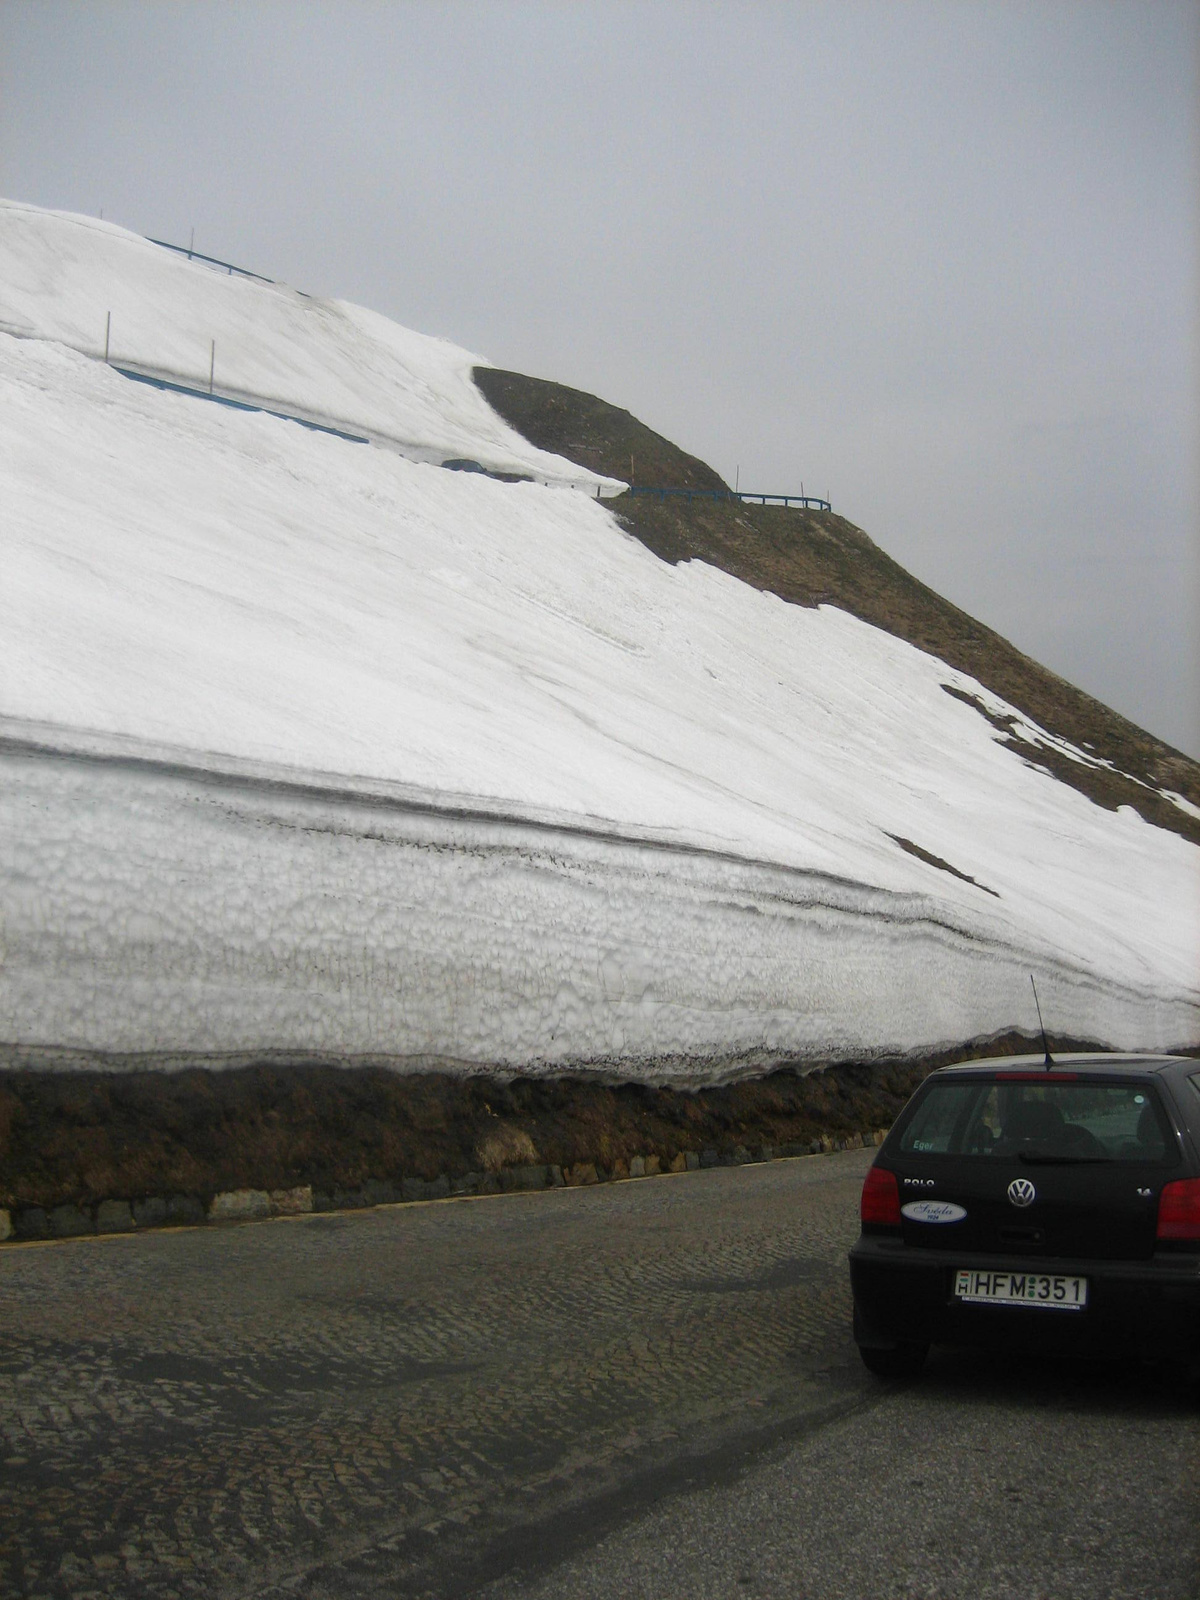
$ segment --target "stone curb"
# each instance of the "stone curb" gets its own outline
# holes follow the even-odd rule
[[[881,1129],[835,1141],[828,1137],[749,1150],[745,1145],[723,1152],[713,1149],[682,1152],[665,1165],[658,1155],[635,1156],[608,1169],[586,1161],[569,1168],[537,1164],[505,1168],[498,1172],[470,1172],[452,1177],[444,1173],[434,1179],[370,1180],[357,1191],[318,1192],[308,1185],[276,1190],[245,1189],[216,1193],[206,1206],[198,1196],[180,1195],[133,1200],[107,1199],[90,1208],[77,1206],[0,1208],[0,1242],[24,1243],[184,1226],[237,1223],[378,1206],[596,1185],[602,1183],[672,1175],[704,1169],[759,1163],[880,1146],[888,1130]]]

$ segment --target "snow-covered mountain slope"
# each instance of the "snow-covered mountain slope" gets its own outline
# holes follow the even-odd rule
[[[965,672],[1025,714],[1008,739],[1011,748],[1110,810],[1128,804],[1147,821],[1200,843],[1200,766],[1018,651],[1012,644],[941,597],[896,563],[860,528],[836,513],[732,501],[649,495],[623,497],[617,511],[621,524],[658,556],[673,563],[700,560],[801,607],[833,604]],[[717,473],[619,408],[587,393],[490,366],[475,371],[476,382],[503,417],[534,443],[605,473],[636,460],[639,481],[698,489],[726,489]],[[976,707],[1003,736],[1004,719],[981,702]]]
[[[1112,813],[1015,757],[963,695],[1028,728],[1028,720],[963,672],[840,610],[797,608],[701,563],[660,562],[588,494],[468,475],[132,382],[62,340],[0,336],[0,488],[4,517],[0,882],[3,892],[0,1040],[34,1058],[236,1059],[265,1051],[414,1063],[449,1060],[538,1070],[591,1063],[639,1074],[716,1074],[783,1055],[813,1059],[927,1049],[1029,1022],[1028,972],[1035,971],[1056,1031],[1154,1049],[1200,1039],[1200,850],[1124,808]],[[42,291],[44,327],[71,328],[121,288],[107,256]],[[26,284],[62,229],[25,209],[15,245]],[[180,294],[243,295],[239,279],[174,277]],[[267,368],[269,326],[255,332]]]
[[[94,358],[108,358],[120,367],[207,390],[212,372],[214,392],[367,435],[423,462],[467,457],[491,469],[610,495],[624,487],[621,481],[597,475],[527,443],[490,408],[471,379],[472,368],[487,363],[451,343],[410,331],[364,307],[308,296],[283,285],[225,271],[162,247],[111,223],[0,200],[0,332],[58,342]]]

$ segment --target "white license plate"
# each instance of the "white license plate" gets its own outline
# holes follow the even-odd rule
[[[1087,1303],[1088,1281],[1085,1277],[1025,1272],[961,1269],[955,1273],[954,1297],[962,1302],[992,1304],[1016,1304],[1064,1310],[1082,1310]]]

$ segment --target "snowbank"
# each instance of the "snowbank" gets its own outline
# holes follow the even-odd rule
[[[1130,1048],[1166,1048],[1194,1035],[1195,1009],[1176,986],[1145,976],[1113,981],[1040,941],[1034,949],[927,893],[899,893],[803,871],[570,827],[515,821],[265,776],[224,777],[164,760],[78,758],[10,747],[0,758],[0,839],[21,845],[3,858],[7,923],[0,1034],[26,1046],[8,1056],[34,1064],[140,1065],[231,1064],[261,1057],[463,1070],[490,1066],[543,1074],[582,1067],[680,1084],[715,1080],[762,1068],[783,1057],[823,1061],[924,1051],[1022,1023],[1033,1028],[1027,973],[1036,971],[1043,1006],[1056,1029]]]
[[[36,1048],[219,1056],[260,1049],[547,1068],[595,1061],[630,1071],[724,1071],[723,1062],[919,1050],[1029,1022],[1028,971],[1038,972],[1054,1030],[1155,1048],[1200,1039],[1200,851],[1125,809],[1110,814],[1003,747],[986,719],[945,687],[1012,711],[967,675],[838,610],[794,608],[697,562],[674,568],[655,559],[594,499],[532,484],[499,484],[132,383],[64,345],[0,336],[0,491],[5,509],[5,652],[0,664],[3,928],[0,1039]],[[895,841],[906,839],[962,876],[915,858]]]

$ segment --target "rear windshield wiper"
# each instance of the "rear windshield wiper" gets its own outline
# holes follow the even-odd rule
[[[1115,1158],[1108,1156],[1084,1156],[1058,1155],[1022,1152],[1017,1156],[1021,1163],[1039,1165],[1077,1165],[1110,1164],[1115,1162]]]

